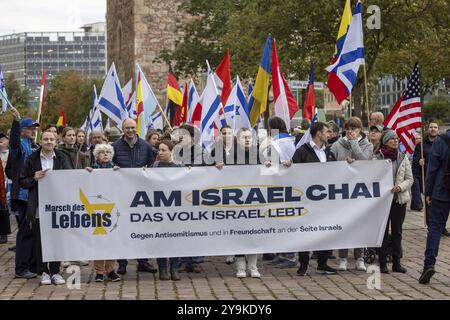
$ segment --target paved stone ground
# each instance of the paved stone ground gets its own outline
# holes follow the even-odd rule
[[[429,285],[421,285],[417,282],[421,271],[426,238],[426,230],[423,226],[422,213],[408,212],[404,227],[404,238],[403,242],[404,252],[403,265],[409,269],[407,274],[392,273],[381,276],[381,290],[368,289],[366,285],[369,274],[352,270],[328,276],[315,273],[316,261],[312,259],[308,277],[300,277],[296,275],[296,268],[279,269],[259,260],[261,279],[246,278],[242,280],[235,278],[233,266],[225,264],[225,257],[207,257],[202,265],[204,272],[199,274],[181,274],[181,281],[159,281],[156,275],[136,272],[136,262],[130,261],[127,274],[121,282],[115,283],[110,282],[100,283],[93,282],[94,273],[92,264],[81,268],[81,289],[70,290],[65,286],[41,286],[38,279],[27,280],[14,278],[14,253],[7,249],[14,245],[15,233],[10,235],[8,244],[0,246],[0,299],[62,300],[97,299],[117,300],[154,299],[235,299],[239,300],[246,299],[271,300],[276,299],[299,299],[304,300],[325,299],[340,300],[363,299],[388,300],[395,299],[450,299],[450,238],[442,238],[440,253],[436,267],[437,272]],[[331,265],[337,267],[338,260],[330,260]],[[351,259],[349,263],[352,268],[355,262]],[[69,273],[62,273],[65,278],[69,277]]]

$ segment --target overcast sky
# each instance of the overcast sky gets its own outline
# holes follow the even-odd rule
[[[79,31],[78,28],[87,23],[100,22],[104,22],[106,13],[106,0],[7,0],[0,0],[1,13],[0,22],[0,35],[22,32],[57,31]]]

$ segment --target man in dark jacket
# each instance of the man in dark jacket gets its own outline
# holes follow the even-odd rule
[[[450,210],[450,174],[449,170],[450,160],[450,128],[444,135],[440,135],[434,142],[431,149],[428,160],[427,174],[426,175],[425,199],[430,208],[427,241],[424,263],[424,268],[418,283],[424,284],[428,283],[435,272],[434,267],[439,250],[440,236],[444,228],[448,218]]]
[[[137,135],[136,122],[132,119],[126,119],[123,123],[122,129],[124,133],[123,137],[112,144],[114,151],[114,155],[113,162],[121,168],[133,168],[150,167],[154,161],[153,153],[149,144]]]
[[[43,263],[42,251],[40,227],[38,195],[38,181],[46,176],[46,173],[50,170],[54,170],[67,169],[67,167],[64,156],[59,150],[55,150],[56,142],[56,136],[51,132],[43,132],[41,141],[42,147],[31,154],[26,163],[20,178],[20,187],[29,190],[26,214],[26,221],[32,225],[34,251],[37,261],[37,274],[41,276],[41,285],[60,284],[64,284],[65,281],[60,274],[60,262]]]
[[[120,139],[113,143],[114,153],[113,163],[122,168],[136,168],[149,167],[153,164],[154,160],[153,154],[151,146],[137,135],[136,121],[127,118],[122,125],[122,130],[125,134]],[[156,273],[157,269],[150,264],[147,259],[138,259],[138,266],[137,271],[144,272]],[[119,266],[117,273],[124,275],[126,273],[126,269],[128,262],[125,258],[118,260]]]
[[[14,108],[10,108],[14,118],[10,132],[9,153],[5,172],[8,178],[12,180],[11,191],[11,211],[18,211],[18,230],[16,239],[15,275],[19,278],[26,278],[28,279],[36,277],[36,262],[33,253],[32,236],[32,232],[29,225],[26,221],[26,213],[28,197],[28,190],[21,188],[19,184],[20,175],[23,169],[25,162],[37,146],[32,139],[32,127],[38,125],[30,118],[26,118],[21,120],[19,112]]]
[[[311,141],[304,144],[298,149],[296,151],[292,159],[293,163],[325,162],[331,161],[335,161],[335,158],[330,149],[326,147],[328,140],[331,134],[331,130],[327,124],[320,122],[316,122],[310,127],[310,132],[312,139]],[[330,250],[325,250],[321,251],[317,251],[318,263],[317,271],[326,274],[332,274],[336,273],[336,270],[327,265],[327,261],[330,254]],[[306,276],[310,257],[308,252],[299,252],[299,258],[300,266],[296,273],[300,276]]]

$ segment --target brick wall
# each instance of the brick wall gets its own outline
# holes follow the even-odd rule
[[[130,76],[134,77],[134,66],[136,62],[140,64],[161,105],[165,105],[165,96],[166,78],[169,68],[167,64],[154,62],[163,49],[173,50],[177,39],[181,38],[183,34],[180,30],[184,22],[188,21],[187,14],[177,11],[183,0],[137,0],[133,1],[119,0],[108,0],[107,11],[108,35],[108,66],[114,60],[123,86]],[[118,34],[119,22],[122,27],[122,50],[118,51]]]
[[[109,69],[110,65],[114,62],[120,78],[121,85],[124,86],[134,74],[134,61],[135,43],[134,39],[135,35],[134,22],[134,15],[135,9],[133,0],[107,0],[107,64]]]

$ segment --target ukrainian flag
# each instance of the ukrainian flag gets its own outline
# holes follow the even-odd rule
[[[250,121],[252,129],[255,126],[259,119],[261,114],[265,112],[267,105],[268,94],[269,88],[270,65],[271,41],[270,34],[267,38],[263,53],[262,59],[260,64],[253,91],[249,101],[250,117]]]
[[[343,13],[341,20],[340,27],[338,33],[335,49],[334,57],[340,56],[339,55],[342,49],[348,30],[350,23],[352,19],[352,15],[350,3],[350,0],[346,0],[346,1]]]

